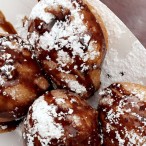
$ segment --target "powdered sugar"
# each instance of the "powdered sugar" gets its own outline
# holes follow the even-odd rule
[[[67,8],[71,9],[72,7],[71,2],[67,0],[61,0],[63,1],[57,0],[42,0],[42,3],[44,3],[49,7],[53,7],[58,8],[58,6],[62,6],[63,8]]]
[[[115,137],[118,141],[119,146],[125,146],[126,140],[127,138],[128,140],[127,145],[130,146],[136,146],[134,145],[139,146],[145,146],[146,145],[145,140],[146,137],[145,136],[143,137],[137,134],[136,134],[135,130],[133,130],[129,131],[128,129],[124,128],[125,129],[120,132],[126,133],[125,134],[123,139],[117,130],[116,132],[115,130],[115,133],[116,137]],[[139,141],[139,143],[136,142]]]
[[[55,99],[55,100],[58,105],[63,104],[65,104],[65,100],[60,98],[59,98]]]
[[[49,23],[52,19],[56,18],[50,13],[46,13],[45,10],[46,7],[47,9],[48,5],[47,4],[42,1],[41,3],[40,1],[39,5],[36,5],[32,10],[30,17],[30,19],[41,18],[39,19],[46,21],[44,22]]]
[[[142,137],[141,135],[135,134],[137,133],[133,130],[129,131],[125,128],[125,134],[126,132],[125,138],[128,138],[129,140],[128,145],[131,146],[135,146],[133,145],[140,146],[145,146],[146,145],[145,138],[146,140],[146,136]],[[140,141],[140,143],[137,143],[137,141]],[[124,146],[123,144],[122,146]],[[141,143],[143,144],[140,144]]]
[[[73,61],[70,57],[68,53],[63,51],[64,50],[59,50],[57,54],[58,54],[58,56],[57,60],[59,65],[61,65],[61,67],[65,67],[68,63],[73,63]]]
[[[145,102],[146,102],[146,92],[144,91],[139,91],[135,89],[135,90],[132,91],[132,94],[134,94],[138,97],[140,101]]]
[[[12,71],[16,68],[12,65],[11,65],[7,64],[9,65],[6,64],[0,68],[1,72],[3,72],[7,75],[5,76],[8,76],[9,80],[10,79],[13,77],[11,73],[12,73]]]
[[[118,141],[119,142],[119,146],[124,146],[125,140],[121,138],[121,137],[118,131],[115,131],[116,137],[115,137]]]
[[[72,91],[74,91],[79,94],[81,94],[85,92],[86,92],[86,88],[80,84],[79,83],[78,81],[72,80],[66,80],[66,82]]]
[[[7,53],[5,53],[1,55],[0,58],[1,59],[6,63],[2,66],[0,68],[1,75],[0,76],[0,84],[2,87],[5,82],[5,77],[6,75],[8,79],[11,79],[13,77],[12,73],[15,68],[15,66],[10,64],[13,64],[13,59],[11,58],[11,54]]]
[[[55,122],[54,119],[54,118],[58,116],[56,111],[58,107],[52,104],[48,106],[48,103],[45,101],[43,95],[42,97],[35,101],[35,102],[32,109],[33,111],[32,118],[35,122],[33,127],[28,127],[28,135],[27,133],[28,141],[28,146],[33,146],[34,139],[36,136],[38,137],[40,142],[42,146],[48,146],[48,144],[51,144],[51,139],[60,139],[64,132],[63,128],[61,124]],[[29,118],[28,118],[26,122],[29,122]],[[39,135],[34,135],[37,133],[39,133]],[[29,134],[30,133],[32,134]]]
[[[19,36],[21,36],[22,39],[27,40],[28,28],[28,21],[27,16],[23,15],[21,15],[17,17],[17,23],[15,27]]]
[[[77,2],[76,1],[72,2],[68,0],[58,1],[60,0],[49,0],[51,1],[42,0],[39,4],[34,7],[30,16],[30,19],[34,19],[38,17],[42,18],[39,18],[47,23],[51,23],[54,18],[51,16],[49,16],[53,14],[44,11],[45,8],[50,9],[55,9],[59,7],[57,6],[62,6],[65,10],[65,8],[69,9],[71,13],[69,17],[67,16],[65,17],[65,21],[61,21],[57,20],[57,21],[52,28],[50,32],[46,32],[42,35],[40,37],[39,43],[40,47],[44,49],[49,51],[53,49],[58,50],[64,47],[73,49],[72,51],[73,57],[72,57],[74,60],[75,56],[80,56],[83,60],[85,62],[90,59],[93,60],[100,55],[98,51],[94,49],[98,46],[93,44],[95,44],[92,40],[89,46],[89,53],[84,53],[84,50],[86,46],[88,46],[89,40],[90,42],[91,37],[88,33],[86,35],[87,29],[86,25],[83,22],[83,17],[80,13],[81,8]],[[34,33],[30,39],[36,41],[36,37],[33,37]],[[84,40],[84,45],[80,42],[80,38]],[[74,8],[73,4],[75,4],[77,8]],[[71,16],[72,17],[72,21],[70,23],[70,21]],[[84,68],[88,68],[88,66],[84,66]],[[41,15],[43,15],[45,18],[41,17]],[[40,15],[38,14],[42,12],[42,14]],[[36,12],[40,11],[39,12],[39,13]],[[33,41],[32,44],[34,44]]]

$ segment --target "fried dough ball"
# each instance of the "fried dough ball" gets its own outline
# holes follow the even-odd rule
[[[10,35],[4,36],[0,35],[0,123],[2,123],[20,119],[23,116],[27,113],[28,108],[36,98],[46,91],[47,88],[48,90],[49,85],[48,81],[44,78],[39,67],[37,63],[33,58],[33,57],[30,51],[31,50],[31,46],[26,43],[20,38],[16,35]]]
[[[101,29],[101,19],[97,18],[97,14],[93,14],[84,1],[80,1],[74,0],[75,1],[67,0],[41,0],[32,10],[30,17],[29,25],[28,29],[29,33],[28,37],[30,42],[35,48],[35,54],[37,57],[39,62],[45,71],[51,79],[55,87],[67,89],[74,92],[78,94],[83,98],[87,99],[98,89],[100,85],[100,81],[101,65],[105,55],[106,49],[106,41],[102,30],[104,26],[103,25]]]
[[[98,131],[97,112],[92,108],[83,100],[81,100],[79,96],[77,94],[69,92],[70,91],[60,90],[54,90],[52,91],[47,93],[36,100],[30,108],[26,119],[24,123],[24,133],[23,135],[25,140],[26,146],[98,146],[100,143],[98,135]]]
[[[109,86],[110,87],[104,89],[100,94],[101,94],[101,99],[99,105],[99,118],[101,129],[102,144],[105,146],[146,146],[146,87],[144,86],[131,83],[116,83]]]

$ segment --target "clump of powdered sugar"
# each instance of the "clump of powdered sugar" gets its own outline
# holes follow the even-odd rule
[[[58,116],[57,111],[57,106],[52,104],[50,105],[45,101],[43,96],[34,102],[32,109],[33,111],[32,116],[32,120],[36,123],[34,123],[33,127],[29,127],[29,123],[26,122],[29,122],[29,116],[28,116],[25,124],[27,124],[28,128],[28,133],[26,135],[28,139],[28,141],[27,145],[30,146],[34,145],[34,141],[35,137],[38,137],[40,142],[42,146],[48,146],[46,145],[51,144],[51,140],[54,139],[58,139],[62,137],[64,133],[64,130],[61,124],[55,122],[54,119],[54,118]],[[36,134],[38,133],[39,135]]]
[[[15,27],[19,36],[25,40],[27,40],[28,28],[28,21],[27,16],[23,15],[19,16],[17,16],[17,25],[16,23]]]
[[[69,79],[65,80],[71,90],[74,91],[79,94],[86,92],[86,88],[82,85],[78,83],[80,82],[73,80],[67,80]]]

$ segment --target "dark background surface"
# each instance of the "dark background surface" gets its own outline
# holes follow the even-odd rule
[[[127,26],[134,34],[140,41],[145,47],[146,49],[146,0],[101,0],[101,2],[103,2],[105,4],[119,17]]]

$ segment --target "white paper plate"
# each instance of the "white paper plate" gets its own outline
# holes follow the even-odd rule
[[[104,22],[108,32],[109,38],[109,46],[105,60],[103,64],[101,79],[102,84],[101,88],[105,87],[114,82],[124,81],[129,82],[140,83],[146,85],[146,52],[145,48],[144,48],[130,31],[106,6],[99,1],[97,0],[97,2],[96,3],[91,1],[91,3],[95,6],[97,6],[97,10],[98,12],[101,16]],[[0,10],[4,13],[6,17],[12,24],[16,25],[17,23],[17,18],[22,15],[29,15],[30,12],[32,7],[34,6],[37,1],[35,0],[0,0]],[[21,132],[18,128],[15,131],[3,134],[0,134],[0,146],[23,146],[21,136]],[[94,98],[93,97],[90,101],[91,103],[96,103]],[[95,106],[95,104],[91,105]]]

